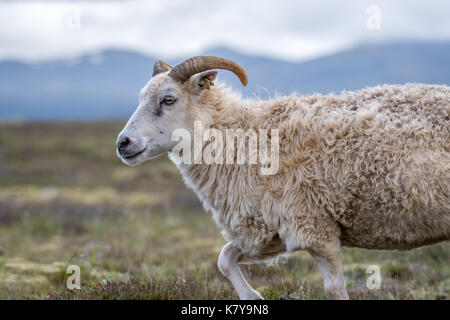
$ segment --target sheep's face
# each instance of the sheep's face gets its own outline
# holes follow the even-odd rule
[[[191,131],[193,124],[194,109],[204,89],[208,89],[212,81],[216,77],[217,71],[210,71],[194,75],[187,81],[183,83],[178,82],[171,78],[166,71],[153,77],[141,91],[138,107],[127,123],[125,127],[119,135],[117,141],[117,153],[124,163],[130,165],[136,165],[142,162],[156,157],[166,152],[170,152],[178,141],[171,141],[172,132],[177,129],[185,129]]]

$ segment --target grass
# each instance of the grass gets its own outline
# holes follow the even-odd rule
[[[0,125],[0,299],[237,299],[231,284],[218,272],[216,265],[217,256],[224,241],[209,214],[204,212],[194,194],[185,187],[175,167],[165,156],[137,167],[125,167],[115,155],[114,141],[123,123],[9,123]],[[344,271],[350,297],[354,299],[450,299],[450,243],[442,243],[410,251],[374,251],[346,248],[344,252]],[[250,283],[268,299],[323,299],[322,279],[314,262],[307,253],[298,252],[276,265],[262,265],[242,266],[243,271]],[[379,265],[382,277],[381,290],[369,290],[366,286],[368,265]],[[81,290],[69,290],[66,286],[68,275],[65,270],[71,264],[81,268]]]

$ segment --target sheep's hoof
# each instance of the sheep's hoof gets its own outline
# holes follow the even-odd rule
[[[264,299],[261,294],[258,291],[254,290],[253,291],[245,294],[241,296],[240,297],[241,300],[264,300]]]

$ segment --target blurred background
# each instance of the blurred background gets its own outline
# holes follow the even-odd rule
[[[185,187],[174,165],[165,156],[137,167],[125,167],[115,155],[115,138],[137,105],[139,91],[150,78],[154,62],[159,58],[173,65],[192,55],[217,55],[235,60],[246,69],[250,82],[244,89],[229,71],[221,71],[218,78],[248,97],[269,98],[277,94],[337,93],[385,83],[423,82],[450,85],[450,3],[442,1],[277,1],[111,1],[0,1],[0,299],[21,298],[139,299],[218,298],[237,298],[231,286],[217,271],[216,258],[224,242],[208,213],[204,212],[194,194]],[[450,245],[444,243],[407,252],[388,252],[346,249],[344,257],[345,274],[351,299],[448,299],[450,295]],[[297,299],[322,299],[321,278],[313,261],[307,254],[297,253],[278,266],[245,266],[244,273],[266,298]],[[381,290],[367,290],[367,266],[376,264],[382,269],[382,286]],[[66,289],[67,265],[78,265],[81,269],[81,290]]]

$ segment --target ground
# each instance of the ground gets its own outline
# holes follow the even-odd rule
[[[164,156],[136,167],[125,166],[115,155],[115,140],[124,123],[0,123],[0,299],[237,299],[231,284],[218,271],[216,261],[220,249],[225,243],[209,214],[204,211],[193,193],[186,189],[175,166]],[[410,251],[379,251],[348,248],[344,249],[344,272],[350,297],[354,299],[450,299],[450,243],[446,242]],[[323,299],[322,281],[317,267],[308,253],[298,252],[276,264],[244,266],[243,271],[251,284],[268,299]],[[66,286],[68,265],[78,265],[81,271],[81,290],[69,290]],[[381,288],[370,290],[366,287],[368,265],[379,265],[381,273]]]

